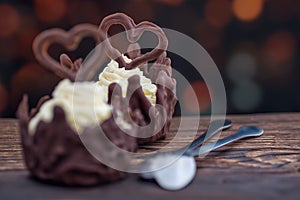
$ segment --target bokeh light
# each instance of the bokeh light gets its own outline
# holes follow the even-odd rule
[[[1,4],[0,2],[0,37],[5,37],[9,36],[13,34],[17,31],[20,24],[20,17],[18,12],[15,8],[10,5],[6,4]]]
[[[270,35],[266,40],[263,45],[262,51],[264,63],[265,64],[273,66],[276,65],[281,64],[288,61],[292,59],[292,58],[295,54],[296,46],[296,39],[294,35],[290,32],[286,30],[280,30]]]
[[[250,79],[253,78],[254,75],[256,70],[257,62],[256,64],[256,59],[254,56],[247,52],[240,52],[233,54],[231,58],[229,60],[227,70],[228,77],[234,82],[237,83],[246,79]]]
[[[6,108],[7,107],[8,99],[8,93],[4,85],[0,84],[0,116]]]
[[[194,81],[188,86],[184,89],[182,98],[183,96],[184,109],[189,112],[192,113],[199,113],[199,111],[204,112],[205,112],[210,108],[211,102],[209,91],[207,85],[202,81]]]
[[[26,60],[34,60],[34,58],[31,46],[32,46],[33,39],[38,35],[39,31],[37,21],[33,14],[34,13],[24,12],[22,15],[20,29],[17,35],[18,49],[19,56]]]
[[[261,103],[262,97],[262,92],[260,86],[255,83],[254,81],[250,80],[243,80],[245,81],[240,81],[239,83],[234,89],[231,96],[233,104],[235,108],[241,111],[247,112],[252,110],[256,108]]]
[[[35,6],[35,10],[36,14],[39,19],[40,20],[44,22],[55,22],[63,18],[66,13],[67,8],[67,4],[65,0],[34,0]]]
[[[280,30],[267,37],[261,48],[260,60],[261,64],[260,72],[260,78],[262,82],[270,87],[274,87],[278,88],[287,87],[290,85],[294,85],[294,79],[298,79],[296,77],[297,71],[295,71],[296,66],[295,65],[296,51],[297,40],[295,35],[290,32],[286,30]]]
[[[262,12],[263,8],[264,2],[263,0],[233,0],[232,7],[234,13],[237,18],[242,21],[251,21],[259,17]]]
[[[12,100],[11,105],[13,109],[15,109],[24,93],[29,95],[31,100],[32,100],[36,103],[41,96],[46,95],[51,95],[50,91],[54,88],[52,87],[57,83],[58,79],[58,78],[49,72],[46,71],[40,66],[35,63],[27,63],[18,70],[13,76],[11,80],[11,92]]]
[[[204,8],[204,12],[206,20],[213,26],[217,28],[223,28],[230,23],[231,20],[233,15],[232,11],[231,2],[228,0],[210,0],[208,1],[207,1],[205,6]]]
[[[19,45],[19,55],[28,60],[33,60],[34,58],[33,54],[31,49],[32,43],[37,34],[39,33],[38,30],[32,29],[28,29],[30,30],[22,31],[19,35],[18,39]]]
[[[28,60],[32,60],[34,59],[31,46],[32,46],[33,39],[38,35],[39,31],[38,26],[36,20],[32,14],[30,13],[24,13],[22,16],[21,23],[21,27],[19,32],[17,36],[19,55],[23,57],[24,59]]]

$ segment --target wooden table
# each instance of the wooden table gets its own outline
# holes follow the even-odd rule
[[[264,135],[258,138],[245,139],[226,146],[211,153],[203,159],[197,159],[198,170],[195,180],[186,188],[180,191],[174,192],[165,191],[159,188],[155,183],[142,181],[133,174],[126,179],[116,183],[86,188],[61,187],[40,183],[29,178],[29,174],[25,169],[23,162],[17,120],[13,119],[0,119],[0,199],[111,199],[180,199],[180,198],[191,199],[300,199],[300,114],[266,114],[244,115],[231,115],[227,118],[232,120],[234,124],[230,130],[222,133],[222,137],[234,132],[242,125],[257,125],[262,127],[265,131]],[[169,135],[165,141],[161,141],[150,145],[141,147],[140,151],[158,148],[170,139],[176,131],[176,125],[180,119],[174,117]],[[198,130],[199,134],[203,132],[207,127],[209,119],[205,117],[201,119],[201,124]],[[182,118],[182,120],[191,121],[195,119],[191,117]],[[184,127],[187,137],[190,131],[189,127]]]

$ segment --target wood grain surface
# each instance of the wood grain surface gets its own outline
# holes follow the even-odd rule
[[[99,195],[105,199],[157,199],[161,198],[170,199],[184,198],[227,199],[299,199],[300,194],[300,113],[291,113],[287,114],[264,114],[242,115],[232,115],[226,116],[233,121],[233,127],[221,133],[221,138],[236,132],[241,125],[256,125],[262,127],[265,131],[264,135],[258,138],[244,139],[223,147],[210,153],[205,158],[196,158],[198,169],[196,179],[185,189],[175,192],[164,191],[152,182],[145,182],[138,179],[136,175],[130,175],[128,179],[117,183],[89,188],[69,188],[46,185],[30,179],[23,163],[17,120],[13,119],[0,119],[0,199],[23,199],[24,195],[29,199],[99,199]],[[194,138],[194,133],[201,134],[206,130],[209,123],[209,118],[201,117],[199,128],[192,128],[189,124],[195,122],[195,118],[191,117],[174,118],[168,137],[164,140],[140,147],[139,152],[149,152],[159,149],[172,142],[169,149],[175,149],[185,144]],[[179,123],[184,124],[180,131],[180,137],[176,143],[172,140],[177,133]]]

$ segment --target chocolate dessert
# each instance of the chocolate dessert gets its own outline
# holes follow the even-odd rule
[[[73,185],[93,185],[118,180],[124,177],[125,173],[106,165],[94,157],[83,144],[82,138],[99,135],[99,126],[104,134],[105,139],[100,139],[96,145],[98,150],[103,153],[104,157],[117,165],[121,163],[126,166],[128,161],[125,156],[114,149],[107,146],[105,138],[118,148],[130,152],[136,151],[138,144],[156,141],[165,137],[168,130],[176,102],[176,81],[172,77],[172,71],[171,62],[166,53],[168,42],[163,30],[151,22],[142,22],[136,25],[131,18],[121,13],[116,13],[103,19],[98,29],[92,25],[78,25],[68,32],[57,29],[46,30],[36,37],[33,46],[34,53],[38,61],[45,67],[64,79],[56,87],[51,97],[43,97],[36,107],[29,112],[27,95],[24,97],[18,108],[17,115],[19,119],[26,166],[34,178],[58,184]],[[95,63],[100,56],[106,55],[111,61],[100,75],[98,82],[93,82],[82,79],[77,79],[78,71],[87,66],[82,64],[82,58],[73,62],[66,53],[60,56],[60,63],[53,59],[48,53],[49,46],[53,43],[59,43],[68,49],[75,49],[81,39],[87,35],[92,36],[97,43],[103,42],[105,49],[105,53],[96,51],[93,55],[91,64]],[[113,24],[120,24],[126,29],[129,42],[128,52],[121,53],[110,44],[107,32]],[[152,31],[158,38],[158,46],[150,52],[142,54],[137,41],[144,31]],[[155,61],[151,64],[147,62]]]

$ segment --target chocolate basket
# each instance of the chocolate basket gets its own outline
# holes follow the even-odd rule
[[[53,119],[49,122],[40,121],[33,135],[29,133],[29,121],[38,113],[40,108],[50,97],[42,97],[36,108],[32,109],[29,114],[28,101],[28,97],[25,95],[19,106],[17,113],[19,120],[20,130],[24,155],[26,165],[32,176],[37,179],[50,183],[73,186],[87,186],[110,182],[119,180],[125,177],[126,173],[115,169],[104,164],[95,158],[87,149],[80,139],[84,137],[94,141],[97,134],[97,148],[98,152],[103,152],[104,159],[109,160],[111,165],[116,165],[121,164],[125,166],[129,164],[128,159],[118,151],[110,146],[106,145],[105,141],[98,138],[102,136],[99,132],[99,127],[88,127],[84,129],[81,138],[78,134],[68,123],[64,110],[59,106],[55,106],[53,112]],[[103,133],[114,145],[121,149],[131,152],[135,151],[137,147],[137,143],[135,138],[126,134],[129,130],[132,134],[136,134],[136,129],[132,128],[125,129],[121,129],[112,116],[99,124]],[[124,98],[117,98],[122,96],[120,86],[116,85],[112,85],[115,91],[114,97],[110,97],[113,108],[113,112],[122,112],[127,108],[123,102]]]
[[[33,45],[33,50],[36,58],[42,66],[52,71],[62,78],[67,78],[74,82],[82,63],[81,58],[73,62],[66,54],[62,54],[59,63],[52,58],[48,53],[49,46],[54,43],[60,43],[69,50],[75,49],[83,37],[92,36],[97,43],[104,42],[108,58],[115,59],[119,65],[127,70],[142,66],[143,74],[157,85],[156,105],[152,105],[146,97],[140,84],[139,76],[135,75],[128,79],[127,95],[123,98],[120,85],[113,83],[109,85],[108,98],[108,103],[112,105],[113,116],[99,124],[108,139],[119,148],[129,151],[136,151],[137,144],[152,142],[165,138],[167,133],[177,100],[176,95],[176,82],[172,77],[171,60],[166,56],[167,40],[162,29],[150,22],[143,22],[137,25],[131,18],[121,13],[116,13],[103,19],[98,29],[94,26],[89,24],[77,25],[68,32],[58,29],[46,30],[37,36]],[[25,95],[19,106],[17,113],[19,121],[26,166],[34,177],[53,183],[69,185],[91,185],[114,181],[124,178],[126,174],[107,166],[96,159],[91,155],[82,143],[78,134],[74,132],[67,122],[63,108],[56,106],[53,112],[53,120],[48,123],[40,121],[34,135],[29,135],[28,124],[30,120],[38,111],[47,98],[42,98],[36,108],[29,113],[28,104],[28,99]],[[130,43],[127,54],[133,61],[128,64],[123,60],[120,52],[112,47],[108,39],[107,32],[112,24],[121,24],[127,31]],[[144,31],[151,31],[159,37],[159,45],[149,53],[141,54],[136,42]],[[115,121],[114,114],[119,112],[133,127],[128,130],[121,129]],[[112,150],[103,149],[107,152],[107,157],[113,160],[121,160],[126,164],[126,158]],[[97,133],[97,129],[87,127],[84,132]],[[146,62],[156,60],[149,68]],[[96,55],[92,58],[97,61]],[[148,137],[149,133],[154,134]]]

